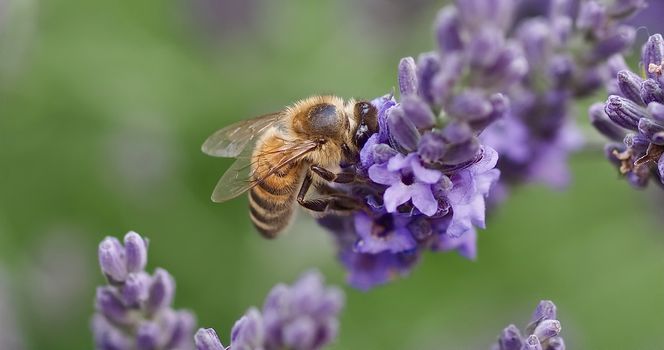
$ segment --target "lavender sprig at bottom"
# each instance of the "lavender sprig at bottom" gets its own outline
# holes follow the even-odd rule
[[[266,299],[262,311],[252,308],[239,320],[235,324],[231,332],[230,341],[230,349],[237,350],[277,350],[281,349],[298,350],[314,350],[323,348],[336,338],[339,326],[338,321],[338,315],[344,303],[344,293],[336,287],[325,287],[322,275],[317,272],[308,272],[291,286],[279,284],[272,289]],[[195,336],[195,342],[198,350],[221,350],[225,349],[215,331],[211,328],[205,329],[200,328]]]
[[[92,323],[96,349],[103,350],[168,350],[173,349],[184,350],[193,348],[192,335],[196,325],[195,317],[190,311],[176,310],[171,307],[174,298],[175,282],[168,272],[158,267],[152,276],[145,271],[148,242],[135,232],[128,232],[124,238],[124,246],[115,237],[107,237],[99,245],[99,262],[102,270],[108,281],[108,285],[97,288],[95,307],[96,311]]]
[[[563,339],[559,335],[561,331],[561,324],[556,318],[556,307],[553,302],[545,300],[540,302],[537,307],[532,316],[529,324],[526,328],[526,332],[525,337],[516,326],[510,325],[503,330],[499,337],[497,342],[491,348],[491,350],[565,350],[565,345]]]
[[[621,174],[636,188],[644,188],[651,178],[664,189],[664,38],[659,33],[651,36],[643,47],[641,63],[644,70],[643,75],[636,74],[630,71],[622,60],[613,61],[617,79],[611,85],[610,93],[613,93],[604,104],[598,103],[591,106],[589,112],[591,122],[599,132],[614,142],[607,145],[605,149],[607,158],[618,167]]]

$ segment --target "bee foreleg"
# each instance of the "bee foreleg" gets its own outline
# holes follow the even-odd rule
[[[330,210],[337,211],[353,211],[361,208],[361,204],[355,199],[340,193],[333,193],[320,198],[311,199],[307,199],[306,196],[312,184],[312,172],[307,172],[297,196],[297,202],[302,206],[310,210],[318,212],[325,212]]]
[[[315,173],[319,176],[325,180],[329,182],[342,183],[349,183],[354,182],[358,179],[354,172],[344,172],[336,174],[333,172],[317,165],[311,165],[310,167],[311,171]]]

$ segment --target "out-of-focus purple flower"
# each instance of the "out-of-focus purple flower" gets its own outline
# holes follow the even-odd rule
[[[590,120],[597,130],[614,142],[606,146],[606,157],[619,168],[620,174],[624,176],[631,185],[637,188],[644,188],[651,178],[664,189],[664,79],[662,75],[664,67],[664,40],[660,34],[655,34],[648,39],[643,48],[641,62],[645,70],[643,77],[625,69],[617,72],[616,77],[617,82],[612,92],[616,95],[611,95],[604,104],[598,103],[590,107],[589,114]]]
[[[504,121],[491,125],[482,135],[482,140],[496,149],[501,156],[498,166],[502,173],[500,187],[503,194],[509,186],[526,182],[542,182],[556,188],[564,188],[570,179],[567,163],[568,155],[582,146],[583,140],[574,120],[571,106],[574,98],[586,96],[602,87],[611,68],[609,61],[629,47],[634,40],[635,28],[621,24],[622,20],[635,13],[643,7],[643,0],[616,1],[608,5],[602,2],[593,0],[575,1],[546,1],[526,0],[521,2],[511,26],[516,40],[526,55],[529,69],[516,86],[508,91],[512,107]],[[499,199],[492,196],[493,203]]]
[[[99,245],[99,261],[102,272],[108,279],[109,285],[98,287],[96,298],[96,312],[93,318],[92,325],[96,348],[102,350],[148,350],[193,349],[192,337],[196,322],[192,313],[182,310],[174,310],[172,306],[175,290],[175,282],[169,272],[158,268],[151,277],[146,271],[148,241],[133,231],[125,235],[123,244],[114,237],[107,237]]]
[[[550,350],[565,350],[565,345],[563,339],[559,335],[561,331],[561,324],[556,318],[556,306],[550,301],[545,300],[540,302],[532,316],[530,322],[526,328],[524,335],[515,325],[510,325],[503,330],[499,336],[497,342],[492,346],[491,350],[529,350],[533,349]]]
[[[323,348],[336,338],[338,331],[338,316],[344,303],[344,293],[336,287],[326,287],[322,275],[317,272],[308,272],[303,275],[291,286],[280,284],[275,286],[267,296],[261,311],[255,308],[249,309],[245,315],[235,323],[230,336],[230,348],[236,350],[276,350],[281,349],[304,350],[314,350]],[[195,337],[196,346],[198,350],[218,350],[225,349],[213,329],[199,329]]]

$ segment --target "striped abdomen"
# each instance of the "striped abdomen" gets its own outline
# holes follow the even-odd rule
[[[264,236],[268,238],[273,238],[280,232],[288,226],[293,215],[294,205],[301,181],[302,169],[300,162],[292,162],[283,167],[270,176],[258,182],[258,184],[250,189],[249,194],[250,217],[257,230]],[[252,180],[256,181],[261,175],[267,174],[274,169],[276,165],[284,154],[272,154],[266,155],[257,150],[253,157],[254,171],[255,176]],[[275,141],[264,143],[262,149],[274,149],[267,144],[279,141]]]

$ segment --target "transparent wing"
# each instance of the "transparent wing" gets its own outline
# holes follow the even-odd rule
[[[255,142],[256,138],[281,118],[283,113],[278,112],[264,115],[254,118],[237,122],[217,131],[206,140],[202,146],[202,152],[210,156],[223,157],[238,157],[250,142]]]
[[[258,184],[282,169],[289,164],[300,161],[304,156],[315,149],[319,145],[315,142],[311,141],[299,141],[297,142],[284,142],[284,144],[276,148],[265,150],[259,154],[252,160],[253,147],[246,147],[218,182],[211,197],[213,202],[223,202],[236,197]],[[278,160],[274,166],[264,173],[256,174],[254,169],[266,169],[255,163],[267,158]]]

